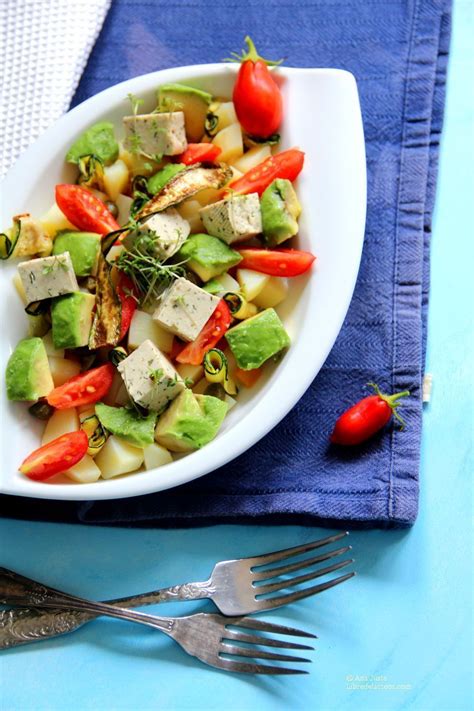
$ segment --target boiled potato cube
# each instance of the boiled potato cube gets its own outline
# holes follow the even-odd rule
[[[243,140],[241,127],[239,123],[233,123],[217,133],[213,140],[213,144],[221,148],[221,153],[218,158],[219,161],[234,163],[237,159],[243,155]]]
[[[109,250],[107,253],[106,258],[107,262],[111,263],[115,262],[123,251],[124,251],[124,247],[121,245],[113,245]]]
[[[80,363],[63,358],[52,357],[48,357],[52,379],[53,377],[54,386],[57,387],[63,384],[71,378],[79,374],[80,370]]]
[[[129,331],[128,340],[128,346],[133,349],[138,348],[139,345],[146,340],[151,340],[163,353],[170,353],[172,349],[174,335],[166,331],[154,321],[151,315],[143,311],[137,310],[133,315]]]
[[[202,205],[197,199],[191,199],[185,201],[178,206],[177,210],[181,217],[189,223],[191,229],[191,233],[197,233],[202,232],[203,228],[199,212]]]
[[[104,167],[104,187],[109,197],[112,201],[116,201],[119,195],[124,192],[127,188],[129,180],[129,171],[125,162],[119,158],[112,165]]]
[[[54,237],[58,231],[68,229],[77,229],[68,220],[55,202],[48,211],[40,218],[40,222],[44,230],[50,237]]]
[[[156,468],[172,462],[173,460],[169,451],[157,443],[153,443],[144,449],[144,463],[147,470]]]
[[[275,307],[286,298],[288,291],[288,281],[282,277],[271,276],[266,284],[253,300],[257,306],[263,309]]]
[[[93,405],[88,405],[84,406],[81,406],[85,409],[77,408],[78,412],[79,422],[82,424],[88,417],[95,416],[95,406]]]
[[[268,283],[270,276],[250,269],[237,269],[237,278],[243,294],[248,301],[253,301],[258,294],[262,291],[264,286]]]
[[[27,301],[26,294],[20,275],[17,271],[15,273],[12,279],[13,284],[20,298],[24,305],[27,305]]]
[[[122,384],[117,392],[115,400],[115,405],[121,407],[126,406],[130,404],[130,398],[127,391],[125,384]]]
[[[127,223],[129,219],[130,215],[130,210],[133,199],[127,195],[119,194],[115,201],[119,212],[117,220],[121,226]]]
[[[206,389],[209,385],[209,381],[204,377],[194,385],[193,385],[192,389],[193,393],[198,394],[204,394]]]
[[[231,292],[240,293],[240,286],[239,282],[235,279],[228,273],[224,273],[218,277],[218,280],[222,286],[224,292]]]
[[[111,435],[95,459],[95,463],[99,468],[104,479],[109,479],[122,474],[133,472],[140,468],[144,460],[144,454],[143,450],[133,446],[113,435]]]
[[[256,146],[247,151],[243,156],[236,160],[233,164],[235,168],[243,174],[261,163],[271,155],[271,149],[268,143],[260,146]]]
[[[52,331],[49,331],[43,338],[43,343],[48,357],[52,357],[64,359],[65,349],[59,349],[55,348],[53,341],[52,335]]]
[[[117,395],[120,389],[124,384],[123,380],[119,372],[116,370],[114,373],[112,383],[110,389],[102,399],[104,403],[110,406],[115,406],[116,402]]]
[[[183,380],[187,379],[191,380],[193,385],[197,383],[203,375],[204,370],[202,365],[178,364],[177,368],[176,366],[177,371]]]
[[[91,483],[96,481],[101,477],[101,472],[92,458],[86,454],[80,461],[64,473],[69,478],[78,483]]]
[[[217,127],[220,132],[223,129],[232,124],[238,123],[238,120],[233,102],[229,101],[220,103],[217,107],[213,108],[213,113],[217,116],[218,120]]]
[[[56,410],[48,421],[42,437],[42,446],[53,440],[65,434],[79,430],[79,419],[76,411],[73,407],[68,409]]]
[[[204,207],[215,202],[216,202],[222,198],[222,191],[218,189],[209,188],[200,191],[194,196],[196,200],[200,205],[200,207]],[[201,222],[201,231],[203,228]]]
[[[224,399],[224,400],[228,406],[228,412],[237,404],[237,400],[229,395],[227,393]]]

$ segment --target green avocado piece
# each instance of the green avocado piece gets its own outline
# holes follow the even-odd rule
[[[106,165],[113,163],[118,157],[119,151],[119,147],[114,134],[114,127],[112,123],[108,122],[98,122],[85,131],[73,144],[70,148],[66,156],[66,161],[77,164],[80,158],[86,155],[93,155],[100,159]]]
[[[161,111],[183,111],[185,116],[185,126],[187,138],[189,142],[199,142],[204,134],[205,122],[209,107],[212,100],[212,95],[204,91],[188,86],[180,84],[167,84],[160,87],[158,91],[158,109]]]
[[[96,273],[99,259],[101,240],[101,235],[90,232],[68,231],[62,231],[56,237],[53,246],[53,255],[69,252],[73,266],[75,274],[80,277],[92,275]]]
[[[170,406],[159,419],[155,432],[155,438],[158,443],[170,450],[176,452],[186,452],[195,450],[200,448],[212,440],[216,435],[228,410],[228,404],[212,396],[196,396],[191,390],[186,389],[172,402]]]
[[[54,387],[46,351],[42,340],[38,336],[21,340],[18,344],[8,360],[6,372],[6,382],[7,396],[9,400],[22,401],[36,400],[49,394]]]
[[[222,285],[217,278],[212,278],[204,284],[201,288],[211,294],[216,295],[223,291]]]
[[[275,179],[263,193],[261,199],[262,230],[264,238],[267,244],[271,246],[277,245],[297,234],[298,230],[298,226],[297,219],[301,213],[301,206],[299,202],[295,191],[290,181],[285,179]]]
[[[28,320],[28,335],[31,337],[41,337],[45,335],[50,329],[50,323],[47,318],[46,314],[39,314],[35,315],[27,314]]]
[[[156,194],[178,173],[186,168],[185,164],[175,163],[169,163],[163,168],[148,179],[147,184],[148,192],[152,195]]]
[[[153,443],[157,414],[153,412],[144,417],[135,411],[124,407],[117,408],[108,406],[102,403],[97,403],[95,407],[96,414],[102,426],[110,432],[120,438],[137,447],[144,447]]]
[[[181,260],[186,260],[186,266],[196,273],[203,281],[207,281],[212,278],[221,274],[240,262],[242,258],[240,254],[231,248],[224,242],[218,238],[204,233],[190,235],[179,251],[177,256]]]
[[[91,294],[83,292],[74,292],[53,299],[51,307],[52,333],[54,347],[58,349],[65,348],[75,348],[87,345],[92,324],[92,314],[95,303],[95,296]]]
[[[274,308],[269,308],[241,322],[236,326],[227,331],[225,335],[227,341],[239,367],[245,370],[251,370],[259,367],[271,357],[290,345],[290,339]]]

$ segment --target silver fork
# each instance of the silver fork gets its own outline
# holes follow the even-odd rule
[[[227,615],[243,615],[270,610],[319,593],[341,583],[355,575],[351,572],[319,584],[279,595],[277,593],[336,571],[352,563],[353,559],[340,560],[328,566],[311,570],[304,574],[288,578],[282,577],[340,556],[352,549],[349,545],[269,569],[265,566],[298,557],[305,553],[327,546],[347,536],[347,532],[342,532],[326,538],[283,550],[255,557],[217,562],[209,579],[204,582],[183,584],[134,596],[108,601],[108,604],[118,607],[135,607],[179,600],[211,599],[221,612]],[[32,608],[25,610],[10,610],[0,613],[0,649],[49,638],[72,631],[95,618],[97,614],[78,610],[62,611],[60,615],[53,610]],[[0,603],[13,604],[11,593],[0,575]]]
[[[307,663],[311,659],[260,649],[266,647],[294,650],[313,650],[311,646],[264,636],[255,632],[311,638],[316,638],[313,634],[297,629],[245,617],[225,617],[219,614],[200,613],[184,617],[159,617],[91,601],[54,589],[1,567],[0,576],[3,588],[7,589],[10,604],[39,606],[56,608],[56,615],[60,615],[62,610],[72,610],[117,618],[145,625],[163,632],[174,640],[189,654],[209,665],[227,671],[254,674],[300,674],[308,672],[298,668],[257,663],[251,660],[258,659],[275,661]]]

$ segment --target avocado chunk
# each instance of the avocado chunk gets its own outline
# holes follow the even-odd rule
[[[213,295],[217,295],[217,294],[221,293],[223,288],[222,285],[217,278],[212,278],[203,285],[202,289]]]
[[[47,355],[42,339],[38,337],[34,337],[21,340],[8,360],[6,372],[6,382],[7,396],[9,400],[20,401],[36,400],[49,394],[53,390],[54,385],[50,371]]]
[[[290,339],[281,321],[273,308],[269,308],[243,321],[236,326],[227,331],[225,336],[239,367],[245,370],[251,370],[259,367],[266,361],[290,345]]]
[[[159,419],[155,432],[155,438],[157,442],[171,451],[178,452],[186,452],[195,450],[200,448],[212,440],[216,435],[223,421],[229,406],[224,402],[212,396],[196,395],[190,390],[186,389],[174,400],[168,409]]]
[[[223,273],[240,262],[242,258],[239,253],[231,249],[228,245],[218,238],[204,233],[190,235],[178,253],[178,257],[182,260],[186,260],[186,266],[197,274],[203,281],[207,281],[212,278]]]
[[[204,91],[188,86],[180,84],[167,84],[160,87],[158,91],[158,109],[161,111],[183,111],[185,118],[185,126],[188,142],[199,142],[204,133],[206,117],[212,100],[212,95]]]
[[[169,163],[163,168],[148,179],[147,184],[148,192],[152,195],[154,195],[161,191],[164,186],[177,174],[186,168],[185,164],[177,163]]]
[[[137,447],[144,447],[154,442],[154,433],[157,416],[156,412],[149,413],[147,416],[143,417],[136,411],[122,407],[111,407],[101,403],[97,403],[95,407],[96,414],[102,426],[114,435]]]
[[[51,308],[52,332],[54,347],[58,349],[63,348],[75,348],[87,345],[92,324],[92,314],[95,303],[95,297],[91,294],[83,292],[75,292],[59,297],[53,300]]]
[[[108,122],[98,122],[85,131],[73,144],[70,148],[66,156],[66,161],[77,164],[80,158],[86,155],[93,155],[98,158],[106,165],[113,163],[117,159],[119,152],[119,147],[114,134],[114,127],[112,123]]]
[[[54,242],[53,249],[53,255],[69,252],[76,276],[82,277],[96,274],[99,259],[101,239],[101,235],[89,232],[69,231],[65,231],[58,234]]]
[[[301,215],[301,207],[293,187],[290,181],[285,179],[275,179],[264,192],[261,198],[262,229],[264,238],[267,244],[271,246],[277,245],[297,234],[298,230],[297,218]]]

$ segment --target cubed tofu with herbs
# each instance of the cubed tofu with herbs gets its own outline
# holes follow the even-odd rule
[[[185,384],[171,363],[166,357],[150,340],[146,340],[134,351],[118,365],[118,369],[124,381],[128,394],[133,401],[145,408],[160,413],[167,405],[171,401],[185,389]]]
[[[257,192],[246,195],[237,195],[201,208],[200,213],[201,219],[206,230],[209,234],[219,238],[230,244],[234,242],[249,239],[262,232],[262,223],[259,198]]]
[[[184,340],[190,342],[196,339],[205,324],[209,319],[219,303],[219,298],[208,293],[185,278],[178,278],[163,295],[159,305],[153,315],[153,319],[164,328]]]
[[[67,251],[66,253],[54,256],[30,260],[19,264],[18,271],[25,291],[27,303],[33,302],[55,297],[74,292],[78,292],[79,288],[70,255]]]
[[[164,260],[172,256],[179,250],[186,240],[190,233],[190,226],[188,222],[180,216],[176,209],[170,208],[162,212],[153,215],[140,225],[140,231],[145,234],[149,234],[155,241],[155,254],[159,259]]]
[[[133,153],[142,153],[150,155],[177,155],[183,153],[187,146],[184,116],[182,110],[177,112],[144,114],[124,117],[123,122],[125,130],[125,137],[124,144],[127,150]]]

